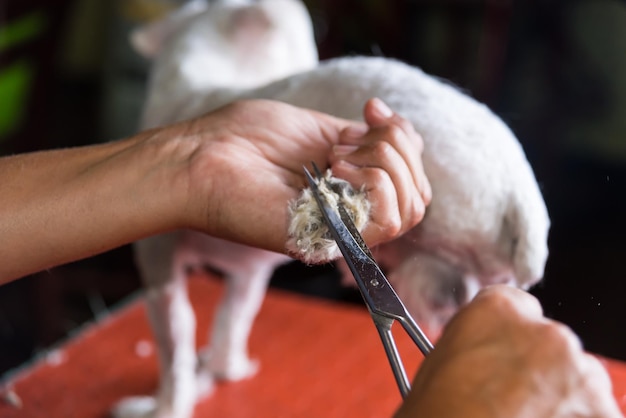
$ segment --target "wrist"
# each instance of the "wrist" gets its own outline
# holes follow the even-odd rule
[[[192,163],[200,147],[200,141],[192,135],[187,135],[181,125],[175,125],[171,127],[141,133],[135,147],[137,151],[137,159],[142,169],[139,190],[143,193],[141,200],[147,205],[146,214],[154,214],[153,234],[175,229],[188,228],[195,228],[203,208],[198,207],[197,196],[201,192],[194,187]]]
[[[0,160],[0,190],[5,198],[0,205],[0,231],[6,245],[0,245],[0,252],[7,261],[0,269],[0,283],[46,268],[89,256],[152,235],[187,225],[186,210],[188,177],[185,173],[185,162],[193,152],[193,141],[181,141],[175,133],[164,129],[140,133],[128,139],[92,146],[19,155]]]

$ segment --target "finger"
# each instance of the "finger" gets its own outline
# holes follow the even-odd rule
[[[479,305],[486,304],[491,309],[502,312],[507,311],[516,313],[523,316],[537,318],[543,318],[543,310],[537,298],[525,291],[508,285],[499,284],[489,286],[482,288],[470,304]]]
[[[451,323],[458,319],[461,323],[470,322],[484,323],[485,327],[495,332],[500,332],[507,329],[516,324],[525,324],[529,325],[534,322],[544,324],[546,320],[543,316],[542,307],[535,297],[519,289],[506,285],[492,285],[481,289],[471,302],[459,310],[456,316],[452,318]],[[486,329],[487,334],[491,333]]]
[[[334,147],[330,159],[331,166],[338,161],[343,160],[357,166],[378,167],[388,172],[397,191],[398,205],[401,215],[406,221],[402,228],[407,224],[414,225],[423,218],[426,205],[430,202],[431,194],[430,185],[423,170],[417,149],[410,146],[411,140],[402,129],[393,124],[372,128],[362,137],[358,138],[363,132],[362,127],[353,127],[342,132],[341,144]],[[410,153],[406,149],[414,148]]]
[[[353,166],[376,168],[381,169],[388,173],[395,189],[399,212],[405,222],[413,226],[423,218],[425,210],[425,203],[421,191],[411,177],[410,169],[404,159],[390,143],[385,141],[371,141],[360,147],[347,149],[335,147],[331,160],[331,165],[342,160]],[[372,183],[366,183],[361,180],[361,184],[352,184],[358,187],[364,186],[372,188]],[[367,136],[376,134],[371,132]],[[358,177],[354,180],[359,182]]]
[[[612,383],[605,366],[599,359],[592,355],[587,353],[583,353],[583,370],[582,374],[593,380],[585,382],[590,386],[610,391],[612,387]]]
[[[384,140],[392,144],[407,163],[413,178],[426,204],[430,203],[432,196],[432,189],[424,171],[421,157],[423,153],[424,146],[422,137],[416,132],[409,121],[396,114],[381,100],[376,97],[368,101],[364,108],[364,117],[372,132],[377,134],[364,135],[365,126],[357,126],[343,131],[339,142],[348,145],[361,145],[366,141],[375,141]]]
[[[583,386],[582,390],[591,398],[590,402],[593,408],[593,416],[606,417],[623,417],[612,391],[612,383],[606,368],[599,359],[585,352],[583,362],[582,378]]]
[[[348,135],[343,138],[344,142],[350,138],[354,140],[363,136],[367,132],[368,127],[365,123],[356,121],[339,118],[325,113],[309,110],[309,114],[313,117],[314,122],[314,128],[313,133],[321,133],[328,143],[328,144],[335,145],[340,143],[340,138],[347,132],[353,132],[352,136]]]
[[[345,179],[356,187],[365,187],[371,204],[370,219],[362,233],[365,240],[371,247],[394,239],[407,232],[422,219],[425,210],[424,205],[419,198],[415,200],[416,204],[412,207],[400,209],[401,201],[398,197],[398,186],[394,184],[388,173],[383,169],[372,167],[359,167],[344,161],[340,161],[332,165],[333,172],[338,176]]]
[[[334,174],[338,177],[346,180],[356,188],[366,187],[368,198],[371,203],[370,219],[362,233],[364,238],[368,245],[373,246],[390,240],[396,237],[407,229],[403,225],[403,220],[399,209],[396,189],[391,178],[387,172],[381,168],[357,166],[343,160],[340,160],[331,166]]]
[[[417,222],[421,221],[424,215],[427,202],[419,185],[414,182],[410,174],[410,170],[405,161],[395,148],[391,146],[387,142],[379,141],[359,148],[350,154],[345,156],[344,160],[358,166],[374,167],[378,167],[388,172],[397,191],[398,204],[402,215],[407,217],[407,221],[413,225]]]

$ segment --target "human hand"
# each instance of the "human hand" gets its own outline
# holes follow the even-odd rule
[[[538,301],[526,292],[506,286],[500,285],[486,288],[451,320],[435,348],[425,360],[415,378],[412,390],[397,414],[396,418],[417,417],[436,417],[441,418],[464,417],[551,418],[568,417],[622,417],[612,393],[608,374],[598,360],[583,351],[579,340],[567,327],[544,317]]]
[[[192,215],[184,226],[204,231],[215,236],[276,251],[284,251],[287,238],[288,202],[296,197],[306,184],[302,167],[313,161],[321,168],[331,167],[336,177],[344,178],[356,187],[365,186],[372,204],[371,219],[363,235],[370,246],[391,239],[405,232],[421,220],[431,195],[430,186],[421,165],[422,141],[409,122],[381,106],[379,100],[369,100],[364,109],[365,124],[346,120],[272,101],[254,100],[234,103],[195,120],[176,125],[177,133],[168,135],[195,140],[197,147],[189,162],[188,205],[185,212]]]

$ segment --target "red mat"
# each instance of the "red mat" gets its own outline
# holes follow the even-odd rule
[[[268,295],[253,329],[250,342],[250,354],[261,361],[261,369],[255,377],[241,382],[219,384],[212,395],[198,404],[195,417],[349,417],[390,417],[401,400],[376,331],[365,309],[312,299],[272,290]],[[18,397],[8,396],[21,407],[0,403],[0,417],[22,417],[107,417],[110,406],[125,396],[152,393],[157,386],[157,366],[151,334],[142,302],[138,300],[119,310],[99,323],[91,325],[69,342],[15,375],[7,383]],[[198,318],[197,340],[204,345],[215,305],[222,292],[222,284],[213,278],[195,277],[189,281],[191,298]],[[614,383],[614,393],[626,413],[626,364],[605,360]],[[401,331],[397,334],[399,347],[411,375],[417,367],[422,355]]]

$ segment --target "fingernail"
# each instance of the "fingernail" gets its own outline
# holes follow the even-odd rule
[[[354,145],[335,145],[333,148],[333,153],[337,156],[344,156],[350,154],[358,149],[358,146]]]
[[[343,135],[352,138],[360,138],[364,136],[367,132],[368,131],[368,127],[363,125],[352,125],[350,126],[349,126],[343,130]]]
[[[374,108],[374,110],[378,115],[379,116],[383,118],[389,118],[393,116],[393,112],[385,102],[378,98],[375,98],[371,100]]]

